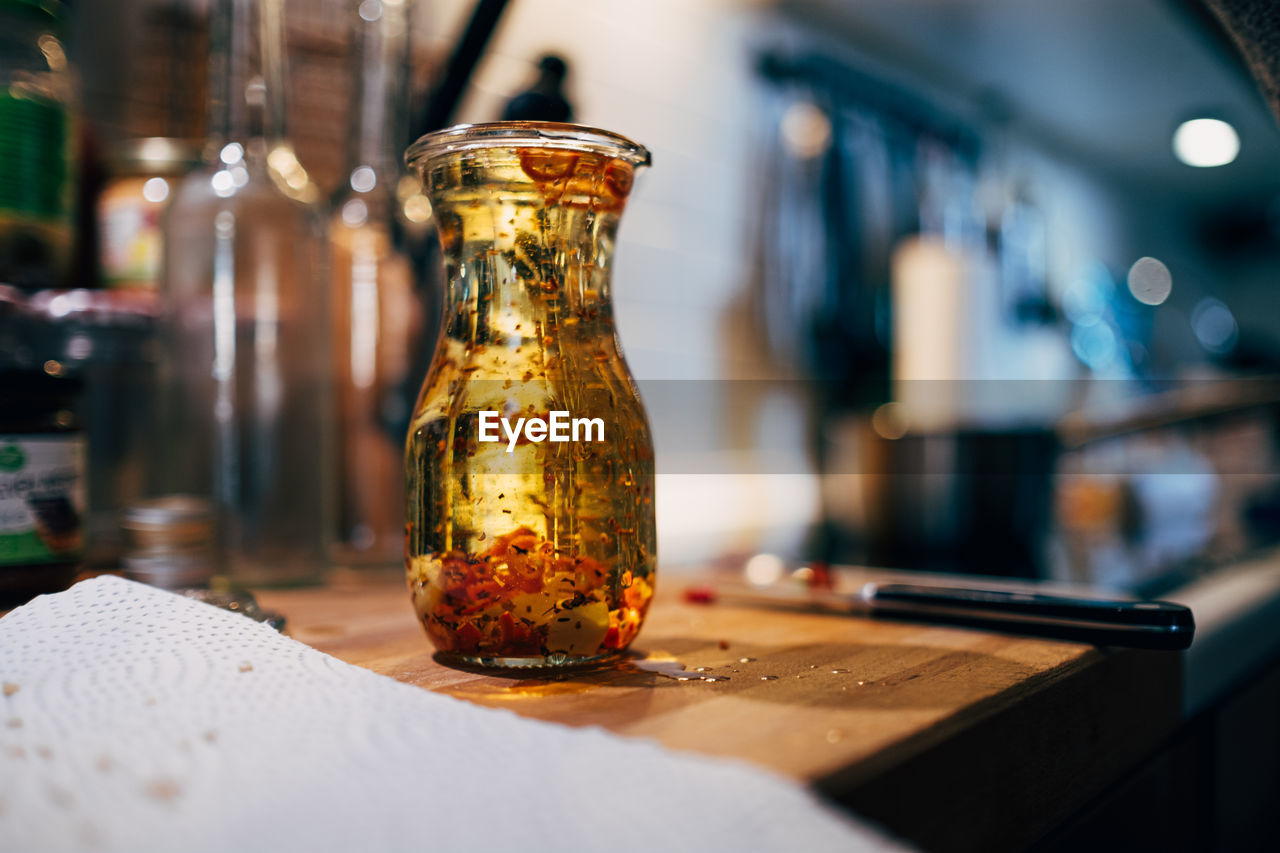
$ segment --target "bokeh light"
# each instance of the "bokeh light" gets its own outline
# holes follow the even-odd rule
[[[1238,325],[1234,315],[1225,303],[1213,297],[1206,297],[1198,302],[1192,310],[1190,321],[1193,333],[1201,345],[1210,352],[1218,354],[1229,351],[1235,344],[1238,334]]]
[[[830,119],[818,106],[806,101],[800,101],[788,107],[781,121],[781,132],[783,141],[792,154],[800,159],[812,159],[824,154],[831,142],[832,129]]]
[[[1225,121],[1209,118],[1200,118],[1184,122],[1176,130],[1173,137],[1173,150],[1178,159],[1186,165],[1203,168],[1222,166],[1235,161],[1240,149],[1240,140],[1234,127]]]
[[[1128,288],[1135,299],[1147,305],[1156,306],[1165,302],[1171,293],[1172,285],[1172,276],[1167,266],[1158,259],[1151,257],[1144,257],[1137,260],[1130,268],[1127,279]]]

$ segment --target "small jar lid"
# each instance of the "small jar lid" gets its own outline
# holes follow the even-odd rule
[[[200,163],[200,148],[190,140],[160,137],[148,137],[124,140],[108,147],[105,158],[108,169],[114,176],[181,176]]]
[[[212,552],[214,533],[214,510],[211,500],[192,495],[174,494],[136,503],[126,508],[123,514],[122,526],[129,535],[134,548],[141,553],[175,550]]]
[[[122,560],[124,574],[129,579],[166,589],[175,589],[206,585],[215,574],[215,565],[211,553],[165,553],[138,553],[126,555]]]

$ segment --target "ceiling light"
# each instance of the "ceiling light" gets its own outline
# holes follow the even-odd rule
[[[1144,257],[1137,260],[1130,269],[1127,278],[1128,288],[1135,299],[1146,305],[1157,306],[1165,302],[1171,293],[1172,277],[1167,265],[1155,258]]]
[[[1199,118],[1183,122],[1176,130],[1173,137],[1173,150],[1178,159],[1189,166],[1200,167],[1211,167],[1225,165],[1235,160],[1240,148],[1239,136],[1233,126],[1223,120],[1208,118]]]

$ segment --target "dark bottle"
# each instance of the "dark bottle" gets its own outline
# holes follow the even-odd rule
[[[65,376],[61,363],[50,361],[41,369],[0,366],[0,607],[15,606],[38,594],[63,590],[72,584],[82,561],[84,541],[82,523],[86,510],[86,443],[74,410],[82,386],[80,380]]]
[[[573,110],[563,91],[563,86],[568,70],[566,61],[555,54],[546,54],[539,60],[539,78],[530,88],[514,96],[506,105],[502,116],[502,120],[521,121],[570,122],[573,118]]]
[[[73,76],[60,38],[65,22],[61,4],[28,0],[0,0],[0,283],[33,290],[63,285],[72,255],[76,160],[76,128],[73,104]]]

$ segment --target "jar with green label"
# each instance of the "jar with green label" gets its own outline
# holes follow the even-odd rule
[[[59,362],[47,362],[42,369],[11,369],[0,366],[0,607],[16,605],[40,593],[63,590],[74,581],[84,550],[82,523],[86,510],[86,443],[74,410],[81,388],[80,380],[65,376]]]
[[[55,0],[0,0],[0,282],[31,290],[64,285],[72,254],[75,157],[75,131],[73,117],[73,78],[62,43],[63,9]]]

